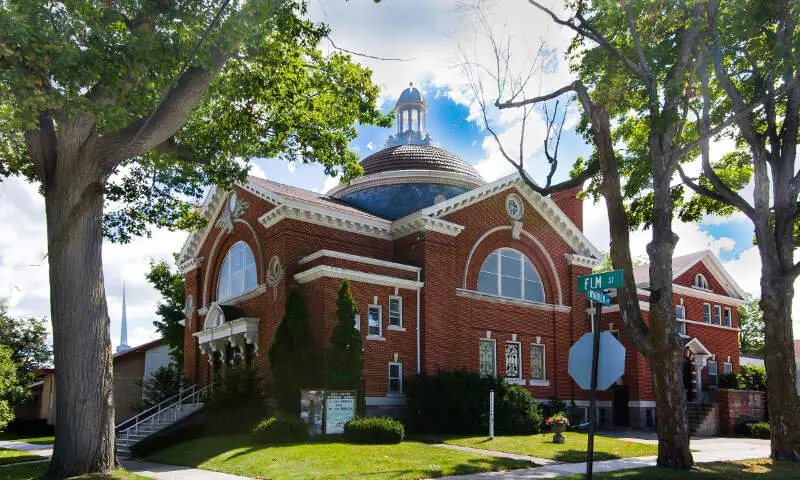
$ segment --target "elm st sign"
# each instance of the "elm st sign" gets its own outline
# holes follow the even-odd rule
[[[579,293],[587,292],[589,290],[601,290],[621,287],[623,282],[623,270],[616,270],[612,271],[604,272],[588,275],[578,277],[577,287]]]

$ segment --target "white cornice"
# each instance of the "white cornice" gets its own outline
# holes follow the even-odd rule
[[[738,332],[739,330],[738,328],[723,326],[725,325],[719,325],[698,321],[683,319],[676,319],[676,321],[690,324],[726,330]]]
[[[747,302],[743,299],[721,295],[710,292],[681,285],[673,284],[673,292],[682,295],[708,300],[713,302],[722,303],[730,305],[740,305]]]
[[[514,305],[548,311],[570,312],[572,307],[565,305],[557,305],[530,301],[519,299],[514,299],[475,291],[461,288],[456,288],[456,294],[457,296],[495,303]]]
[[[373,265],[397,269],[414,272],[419,272],[421,267],[403,264],[356,255],[347,253],[328,250],[320,250],[300,259],[297,264],[303,264],[311,262],[323,257],[335,258]]]
[[[271,210],[259,218],[259,222],[267,229],[284,219],[292,219],[308,223],[316,224],[336,229],[353,232],[383,239],[391,239],[390,230],[391,223],[387,220],[373,219],[354,214],[332,210],[302,202],[290,200],[285,200],[283,204]]]
[[[203,257],[195,257],[187,260],[182,263],[178,267],[182,274],[186,274],[189,272],[198,268],[202,265],[203,261]]]
[[[512,187],[518,178],[518,174],[512,174],[459,195],[419,211],[420,214],[439,218],[471,205],[481,200],[497,193],[505,191]]]
[[[177,261],[179,265],[194,257],[197,257],[200,249],[204,243],[213,226],[213,220],[219,213],[229,192],[223,190],[213,185],[205,200],[200,213],[206,222],[206,224],[203,228],[189,233],[182,249],[178,256]]]
[[[229,321],[218,327],[194,333],[192,335],[197,338],[200,344],[206,344],[216,340],[227,340],[235,335],[244,334],[248,343],[252,343],[257,345],[259,318],[245,317]]]
[[[453,172],[425,170],[394,170],[365,176],[355,179],[348,185],[338,185],[325,193],[336,198],[340,198],[352,192],[374,186],[383,185],[415,183],[436,183],[461,186],[468,188],[474,188],[484,184],[473,177]]]
[[[576,254],[564,254],[568,265],[574,265],[586,267],[590,268],[594,268],[601,264],[603,261],[597,258],[588,257]]]
[[[430,217],[419,212],[415,212],[407,216],[392,222],[390,229],[393,238],[400,238],[414,232],[422,230],[436,232],[451,236],[457,236],[463,231],[464,226],[451,222],[437,218]]]
[[[353,282],[358,282],[399,288],[413,290],[417,290],[423,287],[424,283],[416,281],[383,275],[375,274],[325,265],[320,265],[294,275],[294,279],[300,284],[304,284],[325,277],[343,279],[347,279]]]

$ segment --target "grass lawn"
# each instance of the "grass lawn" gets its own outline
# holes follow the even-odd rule
[[[440,436],[436,439],[444,443],[489,450],[532,456],[570,463],[585,462],[588,436],[582,433],[572,432],[564,432],[565,444],[552,444],[553,433],[523,436],[496,436],[493,440],[483,436],[477,437]],[[594,456],[595,461],[631,457],[657,455],[657,446],[633,442],[595,435]]]
[[[48,463],[40,463],[38,464],[14,465],[4,466],[0,467],[0,480],[27,480],[50,479],[54,477],[47,477]],[[70,477],[74,480],[104,480],[108,479],[123,480],[145,480],[146,478],[129,473],[121,469],[110,475],[87,475],[76,477]]]
[[[0,449],[0,466],[22,462],[41,460],[45,458],[39,456],[30,454],[26,452],[6,449]]]
[[[722,462],[706,464],[701,464],[699,469],[690,471],[684,471],[655,468],[647,468],[609,473],[595,474],[595,478],[650,480],[679,480],[724,479],[795,480],[800,479],[800,464],[792,462],[774,462],[768,458],[734,462]],[[584,475],[575,475],[566,478],[577,480],[584,479]]]
[[[54,441],[54,436],[34,437],[22,437],[12,433],[2,432],[4,433],[0,433],[0,440],[17,441],[30,443],[35,444],[52,444]]]
[[[388,479],[414,479],[531,467],[536,466],[529,462],[476,455],[428,445],[421,442],[409,441],[394,445],[358,445],[336,442],[316,442],[312,443],[268,446],[254,445],[249,435],[230,435],[226,436],[205,437],[181,443],[152,454],[146,459],[155,462],[193,467],[252,477],[267,478],[272,480],[293,479],[358,477]]]

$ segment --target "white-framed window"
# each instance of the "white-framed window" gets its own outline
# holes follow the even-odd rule
[[[402,394],[402,363],[396,362],[390,362],[388,368],[388,393],[397,395]]]
[[[496,341],[493,339],[479,339],[479,374],[483,377],[495,377],[497,372],[496,365]]]
[[[237,296],[256,287],[257,285],[257,273],[255,261],[252,251],[245,241],[238,241],[229,250],[224,259],[219,275],[217,293],[217,301],[223,301]]]
[[[519,382],[522,378],[522,366],[521,343],[519,342],[509,341],[511,342],[505,342],[505,377],[507,381],[511,380],[512,381]]]
[[[394,327],[403,328],[402,317],[402,297],[398,296],[389,296],[389,326]]]
[[[415,131],[419,131],[419,111],[416,109],[411,109],[411,125],[410,129]]]
[[[545,345],[538,343],[536,344],[531,344],[531,359],[530,378],[532,382],[546,382],[546,366]]]
[[[709,373],[709,386],[714,387],[718,387],[718,364],[716,360],[708,361]]]
[[[523,253],[511,248],[501,248],[492,252],[486,259],[481,267],[478,278],[477,291],[504,297],[539,302],[545,302],[544,290],[541,278],[530,260]]]
[[[694,284],[695,287],[707,290],[710,290],[708,282],[705,276],[701,274],[697,274],[695,277]]]
[[[728,374],[733,373],[733,367],[732,363],[726,362],[724,362],[723,365],[723,372],[724,374]]]
[[[706,323],[711,323],[711,305],[707,303],[703,303],[703,322]]]
[[[728,327],[732,327],[732,312],[731,308],[727,307],[725,307],[724,312],[724,326]]]
[[[713,324],[717,325],[721,325],[721,321],[722,311],[721,307],[718,305],[714,305],[714,309]]]
[[[677,304],[675,308],[676,316],[676,334],[681,336],[686,335],[686,326],[685,322],[680,321],[686,319],[686,310],[684,304]]]
[[[382,337],[382,306],[378,305],[368,305],[368,328],[367,335],[374,337]]]
[[[356,330],[360,332],[361,330],[361,318],[359,314],[356,314],[354,317],[354,325]]]

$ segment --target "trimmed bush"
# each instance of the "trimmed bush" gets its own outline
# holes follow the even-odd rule
[[[747,435],[753,438],[768,439],[770,438],[770,427],[769,423],[765,422],[757,422],[755,423],[749,423],[745,425],[745,431]]]
[[[511,386],[506,388],[502,395],[497,402],[495,413],[495,429],[499,434],[517,435],[521,434],[526,435],[539,433],[541,429],[542,416],[538,405],[529,391],[519,386]]]
[[[297,416],[280,414],[263,420],[252,429],[251,433],[255,441],[261,444],[302,442],[308,440],[308,429],[304,422]]]
[[[396,420],[389,418],[382,418],[369,417],[353,419],[347,422],[344,427],[344,440],[351,443],[372,444],[393,444],[400,443],[404,437],[404,427],[402,423]]]

